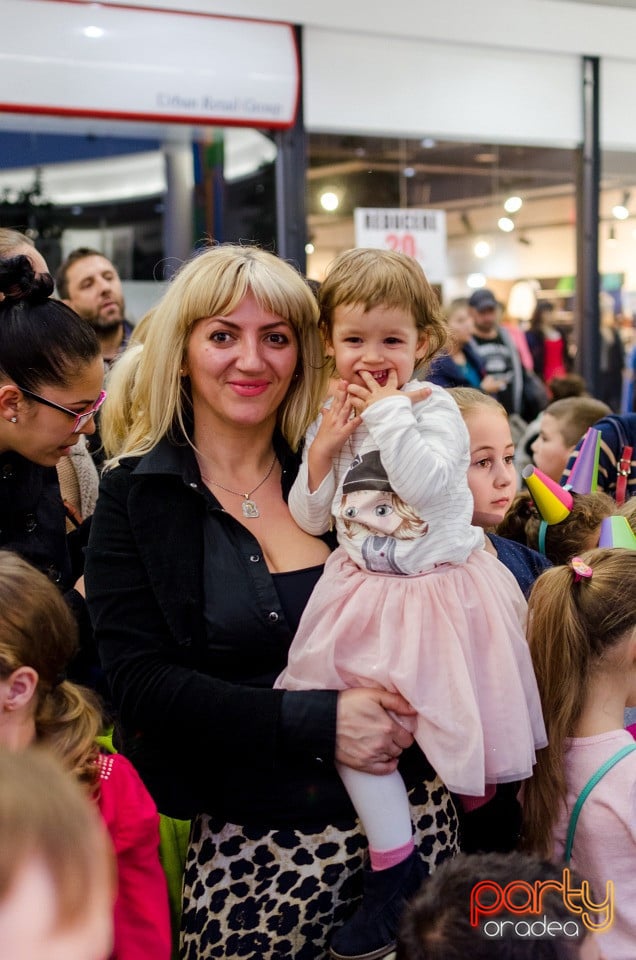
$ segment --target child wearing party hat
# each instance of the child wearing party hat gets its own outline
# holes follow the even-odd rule
[[[289,507],[299,525],[312,534],[325,533],[335,520],[340,546],[331,556],[306,608],[290,650],[288,665],[276,685],[292,689],[380,687],[401,693],[414,709],[414,737],[442,780],[452,790],[482,803],[491,784],[530,777],[537,747],[546,742],[524,630],[526,601],[508,569],[484,549],[484,531],[471,525],[473,505],[467,482],[470,440],[456,404],[443,389],[413,378],[415,373],[443,343],[445,332],[436,297],[416,259],[387,251],[357,249],[340,255],[320,288],[321,321],[327,352],[341,380],[307,436],[301,469],[289,497]],[[371,870],[365,872],[361,909],[332,937],[330,952],[337,960],[381,958],[394,949],[397,922],[406,899],[417,890],[426,870],[414,848],[408,798],[398,771],[379,776],[356,768],[355,758],[338,757],[338,769],[368,836]],[[379,763],[393,760],[385,754],[377,758]]]
[[[539,432],[531,447],[533,464],[557,482],[560,481],[569,459],[586,430],[600,419],[611,412],[609,407],[603,402],[589,396],[563,397],[550,403],[540,417]]]
[[[593,428],[589,428],[565,487],[559,484],[537,467],[531,465],[525,468],[522,475],[528,491],[517,494],[504,519],[497,529],[498,534],[520,542],[542,553],[555,564],[567,563],[577,553],[598,545],[602,521],[616,512],[616,505],[612,498],[597,489],[600,442],[600,434]]]

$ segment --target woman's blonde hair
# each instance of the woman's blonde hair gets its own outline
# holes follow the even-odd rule
[[[121,376],[126,390],[132,390],[129,399],[121,395],[116,382],[109,380],[109,405],[129,403],[132,416],[117,457],[142,455],[148,452],[165,436],[180,440],[189,435],[188,421],[191,414],[189,382],[182,372],[189,340],[196,322],[203,318],[231,313],[249,293],[253,296],[260,307],[288,321],[294,330],[298,345],[297,371],[279,411],[278,425],[292,449],[296,449],[319,410],[326,388],[326,365],[317,325],[318,310],[315,298],[308,284],[294,268],[273,254],[255,247],[226,244],[208,248],[184,264],[174,277],[162,298],[154,308],[144,333],[143,351],[137,355],[132,376]]]
[[[636,551],[621,549],[597,549],[581,554],[582,560],[592,568],[592,577],[577,580],[571,566],[565,565],[546,570],[535,583],[529,599],[528,622],[528,639],[541,699],[549,746],[538,752],[533,775],[524,785],[524,845],[541,856],[552,856],[552,831],[566,798],[564,759],[565,740],[572,735],[585,702],[588,682],[591,674],[613,656],[612,652],[636,626],[636,599],[634,593],[636,578]]]
[[[467,387],[455,387],[447,389],[447,393],[455,400],[463,417],[470,413],[479,411],[480,409],[485,408],[498,411],[508,420],[508,415],[504,406],[492,396],[481,391],[475,388]]]
[[[39,748],[32,747],[16,753],[0,749],[0,906],[10,893],[22,869],[31,858],[36,858],[45,865],[56,892],[56,929],[63,930],[84,919],[105,883],[114,892],[115,871],[109,841],[96,809],[54,756]]]
[[[78,645],[77,626],[68,606],[54,584],[44,575],[15,554],[8,551],[0,551],[0,678],[7,679],[18,667],[29,666],[38,674],[35,711],[36,740],[51,749],[80,780],[92,786],[97,782],[98,771],[95,762],[98,750],[95,740],[101,729],[101,713],[95,694],[65,679],[64,672]]]
[[[412,257],[398,252],[374,249],[358,248],[343,252],[329,265],[326,276],[319,289],[320,319],[321,332],[326,343],[330,343],[336,306],[345,305],[362,305],[366,311],[379,307],[398,308],[412,315],[417,332],[427,336],[426,354],[416,362],[415,369],[420,369],[447,343],[448,328],[439,299],[418,262]]]

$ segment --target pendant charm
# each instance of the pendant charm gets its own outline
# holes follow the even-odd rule
[[[244,517],[249,519],[258,518],[260,515],[258,508],[254,501],[247,498],[243,500],[242,507],[242,512]]]

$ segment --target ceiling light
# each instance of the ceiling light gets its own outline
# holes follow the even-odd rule
[[[408,178],[412,178],[416,175],[416,171],[415,168],[409,166],[404,168],[403,173],[404,177]]]
[[[480,240],[475,243],[473,250],[475,256],[481,259],[485,258],[489,255],[491,251],[491,247],[489,242],[485,240]]]
[[[498,221],[498,228],[504,232],[511,232],[515,229],[515,225],[513,220],[509,217],[501,217]]]
[[[518,196],[511,196],[506,199],[504,204],[504,208],[506,212],[510,213],[514,213],[518,211],[522,207],[523,203],[522,199]]]
[[[315,252],[315,248],[313,243],[309,242],[305,245],[305,253],[309,255],[313,254]]]
[[[425,149],[433,149],[436,145],[436,140],[430,137],[426,137],[421,140],[421,146]]]
[[[83,35],[88,38],[95,39],[102,37],[105,33],[104,29],[97,26],[92,25],[85,27],[82,31]]]
[[[325,211],[332,212],[338,208],[340,201],[339,196],[333,191],[324,191],[320,196],[320,203]]]
[[[486,276],[482,273],[477,272],[469,275],[466,280],[466,285],[471,289],[479,289],[485,286],[487,281]]]

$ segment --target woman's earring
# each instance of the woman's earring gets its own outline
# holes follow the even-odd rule
[[[13,416],[10,421],[10,422],[15,423],[17,423],[17,416]]]

